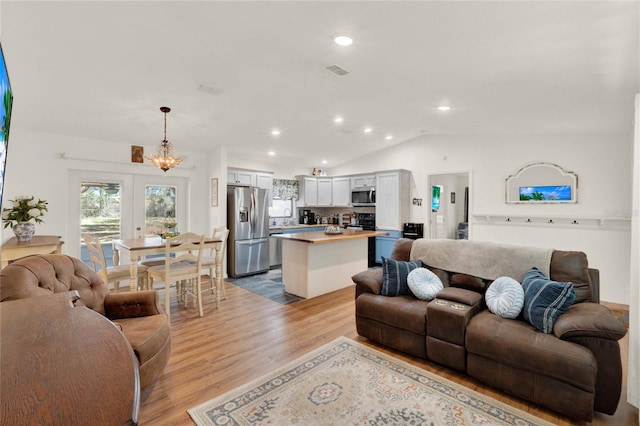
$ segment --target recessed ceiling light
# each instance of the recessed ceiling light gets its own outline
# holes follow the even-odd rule
[[[339,116],[336,116],[334,119],[334,123],[338,124],[343,122],[344,121],[343,117]]]
[[[448,106],[439,106],[438,109],[440,111],[449,111],[451,108]]]
[[[387,140],[389,140],[393,139],[393,136],[392,135],[388,135],[384,138]]]
[[[364,129],[364,133],[368,134],[372,132],[372,128],[371,127],[367,127],[365,128]]]
[[[329,162],[326,160],[322,160],[322,164],[326,164]]]
[[[279,129],[274,129],[271,131],[271,135],[275,136],[279,136],[281,133]]]
[[[351,36],[344,34],[338,34],[333,37],[334,42],[339,45],[342,46],[349,46],[353,44],[353,39]]]
[[[269,151],[268,154],[270,156],[275,156],[276,153],[273,151]]]

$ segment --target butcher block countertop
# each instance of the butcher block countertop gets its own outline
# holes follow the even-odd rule
[[[361,230],[343,229],[341,234],[328,234],[323,231],[307,232],[300,232],[289,234],[280,234],[272,235],[272,237],[315,244],[320,243],[329,243],[338,241],[372,237],[387,235],[387,232],[377,231]]]

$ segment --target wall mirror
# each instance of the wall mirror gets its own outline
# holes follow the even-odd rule
[[[570,171],[565,170],[556,164],[540,162],[527,165],[521,168],[517,173],[506,178],[505,191],[506,203],[520,203],[524,204],[545,203],[577,203],[578,179],[576,174]]]

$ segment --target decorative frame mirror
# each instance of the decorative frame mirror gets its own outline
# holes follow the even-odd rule
[[[533,204],[542,203],[577,203],[578,177],[574,172],[564,170],[561,166],[551,163],[540,162],[530,164],[523,167],[515,174],[506,178],[505,187],[505,203]]]

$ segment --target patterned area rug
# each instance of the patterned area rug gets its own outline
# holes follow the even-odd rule
[[[442,425],[551,425],[544,421],[521,411],[354,341],[342,337],[290,363],[277,371],[189,410],[189,414],[197,425],[291,425]]]
[[[284,285],[282,281],[282,270],[279,268],[263,273],[240,278],[227,278],[226,281],[232,284],[282,304],[290,304],[304,299],[294,295],[285,292]]]

